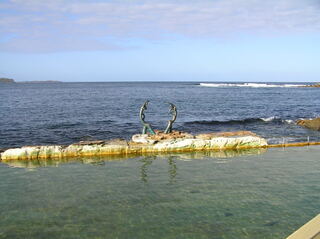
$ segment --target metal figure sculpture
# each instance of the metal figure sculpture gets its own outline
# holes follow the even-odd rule
[[[147,108],[149,102],[148,100],[141,106],[140,111],[140,119],[143,125],[142,134],[146,134],[148,131],[151,135],[155,135],[156,134],[149,123],[145,122],[145,116],[144,111],[148,109]],[[164,132],[166,134],[168,134],[172,132],[172,127],[177,117],[177,109],[175,105],[169,102],[164,102],[170,105],[170,106],[169,114],[172,114],[172,119],[168,121],[167,127],[166,128]]]
[[[148,100],[141,106],[140,111],[140,119],[143,125],[143,127],[142,134],[146,134],[148,130],[150,134],[154,135],[156,134],[155,131],[154,131],[149,123],[145,122],[145,116],[144,111],[147,110],[147,106],[149,102]]]
[[[166,134],[167,134],[172,132],[172,128],[173,124],[175,121],[177,117],[177,109],[175,105],[169,102],[165,102],[168,103],[170,106],[169,115],[171,112],[172,116],[172,119],[168,121],[168,124],[164,132]]]

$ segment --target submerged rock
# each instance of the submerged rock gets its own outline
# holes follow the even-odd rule
[[[194,136],[190,134],[182,132],[175,131],[172,133],[166,135],[160,132],[155,135],[134,135],[131,141],[122,140],[122,139],[107,141],[84,141],[66,146],[57,145],[53,146],[28,146],[20,148],[9,149],[1,153],[1,160],[16,160],[51,159],[69,157],[102,156],[107,155],[117,155],[138,154],[151,153],[192,151],[213,150],[239,149],[250,148],[255,148],[267,146],[266,140],[250,132],[243,131],[239,132],[227,132],[223,134],[210,134]]]
[[[320,131],[320,118],[314,118],[316,119],[307,120],[303,119],[305,120],[298,120],[297,123],[298,125],[314,130]]]

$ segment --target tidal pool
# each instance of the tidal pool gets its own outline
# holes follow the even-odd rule
[[[126,158],[81,159],[70,161],[0,162],[0,238],[110,238],[125,239],[156,238],[235,239],[247,238],[254,239],[283,239],[320,212],[320,147],[311,147],[211,153],[175,154]]]

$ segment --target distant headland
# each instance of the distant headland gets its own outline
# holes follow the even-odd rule
[[[62,81],[49,80],[41,81],[20,81],[16,82],[15,80],[10,78],[6,78],[2,77],[1,79],[0,77],[0,83],[62,83]]]
[[[16,83],[13,79],[7,78],[0,78],[0,83]]]

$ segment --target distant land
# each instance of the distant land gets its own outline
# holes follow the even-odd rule
[[[0,83],[16,83],[13,79],[7,78],[0,78]]]
[[[44,81],[26,81],[16,82],[19,83],[62,83],[62,81],[48,80]]]
[[[62,83],[62,81],[47,80],[45,81],[21,81],[17,82],[13,79],[7,78],[2,77],[1,79],[0,77],[0,83]]]

